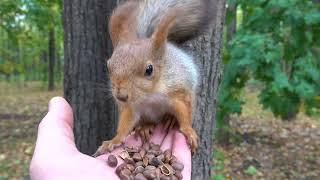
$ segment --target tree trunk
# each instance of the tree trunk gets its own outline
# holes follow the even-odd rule
[[[41,69],[41,74],[39,75],[39,79],[43,81],[46,81],[47,79],[47,77],[49,73],[47,73],[48,71],[48,67],[47,62],[48,64],[47,60],[48,62],[48,55],[47,51],[42,51],[40,57],[41,55],[40,59]]]
[[[49,32],[48,47],[49,55],[48,72],[48,89],[49,91],[54,90],[54,74],[55,56],[55,33],[53,27]]]
[[[56,54],[57,59],[56,57],[56,67],[55,65],[56,69],[55,67],[56,81],[58,81],[60,83],[62,79],[62,69],[63,71],[62,62],[62,58],[61,60],[60,55],[58,51]]]
[[[201,74],[201,78],[197,94],[197,99],[193,115],[193,126],[198,135],[199,145],[197,152],[193,157],[192,162],[192,179],[201,180],[211,179],[212,156],[213,148],[213,134],[215,122],[217,94],[221,74],[220,69],[221,52],[223,37],[222,39],[225,13],[225,0],[211,0],[215,5],[213,10],[216,14],[212,27],[208,30],[206,34],[191,42],[186,45],[187,46],[186,50],[193,53],[195,59]]]
[[[110,91],[107,86],[108,82],[108,76],[106,72],[106,66],[105,62],[106,58],[110,56],[112,52],[112,44],[107,32],[107,16],[111,14],[112,10],[116,6],[116,1],[106,0],[64,0],[63,3],[64,50],[65,55],[64,74],[64,93],[65,97],[72,107],[74,114],[74,131],[77,148],[82,152],[88,154],[93,154],[102,141],[113,137],[116,126],[116,118],[117,114],[115,105]]]
[[[229,43],[233,38],[235,31],[236,33],[237,17],[237,7],[236,0],[234,3],[230,4],[227,10],[227,13],[229,13],[231,17],[231,19],[229,23],[227,25],[227,42]]]
[[[230,20],[228,22],[224,22],[226,23],[227,37],[227,46],[226,46],[227,48],[230,42],[231,42],[236,31],[237,19],[237,5],[236,0],[234,0],[232,3],[228,4],[228,8],[226,10],[226,16],[231,18],[225,18]],[[230,119],[231,121],[230,115],[227,115],[227,116],[223,118],[223,122],[222,127],[219,128],[217,133],[219,138],[217,139],[216,139],[219,144],[226,145],[230,144]]]

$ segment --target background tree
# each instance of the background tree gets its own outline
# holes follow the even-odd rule
[[[55,58],[53,55],[61,58],[62,48],[62,35],[60,9],[61,9],[61,2],[57,0],[50,1],[46,0],[15,0],[11,1],[0,1],[0,16],[1,20],[0,25],[1,38],[0,61],[0,79],[3,73],[8,81],[12,80],[33,81],[42,80],[47,83],[48,76],[50,80],[48,86],[53,87],[54,83],[54,77],[62,73],[53,73],[58,71],[53,66]],[[48,57],[46,56],[40,56],[47,52],[51,55],[51,61],[47,61]],[[49,38],[49,34],[52,34],[51,38]],[[54,52],[50,52],[53,50],[57,50]],[[59,58],[59,62],[63,59]],[[48,71],[49,68],[53,71]],[[51,45],[49,49],[49,44]]]
[[[192,179],[211,179],[212,158],[213,146],[213,134],[216,116],[217,96],[218,87],[220,80],[221,71],[220,70],[220,64],[223,38],[223,31],[225,12],[225,0],[211,0],[210,2],[214,4],[214,19],[211,27],[206,34],[200,37],[189,44],[187,42],[187,51],[193,52],[194,58],[201,73],[200,77],[201,77],[197,94],[197,100],[193,114],[193,126],[199,137],[199,147],[196,154],[193,156],[192,163]]]
[[[227,3],[228,5],[226,9],[226,21],[227,39],[227,43],[231,42],[232,39],[236,31],[237,21],[237,1],[235,0],[229,0]]]
[[[228,52],[226,49],[227,49],[230,43],[231,43],[235,33],[236,33],[237,23],[237,0],[227,0],[226,2],[227,6],[226,6],[225,27],[225,36],[223,46],[224,44],[224,49],[223,56],[226,56]],[[224,116],[225,117],[219,117],[219,110],[218,112],[218,119],[216,122],[216,130],[217,128],[216,135],[216,140],[221,144],[229,145],[230,141],[230,122],[231,118],[229,114]],[[223,67],[223,62],[222,64],[222,69]]]
[[[108,75],[106,71],[106,59],[111,56],[112,50],[112,46],[107,29],[107,20],[113,9],[116,5],[116,1],[102,0],[64,0],[63,5],[64,48],[65,55],[64,74],[64,95],[73,108],[74,114],[74,131],[76,144],[79,150],[87,154],[93,154],[102,141],[113,137],[116,126],[116,121],[117,111],[110,91],[108,85]]]
[[[48,42],[49,58],[49,63],[48,70],[49,68],[48,79],[48,90],[53,90],[54,88],[54,75],[55,57],[55,32],[53,28],[49,30],[49,38]]]
[[[41,32],[42,37],[46,39],[48,43],[46,47],[49,55],[48,60],[48,66],[47,70],[48,76],[48,90],[54,90],[54,67],[56,59],[56,46],[60,47],[56,43],[56,34],[61,34],[61,17],[60,13],[61,7],[61,1],[57,0],[29,0],[27,6],[29,10],[28,19],[31,23],[35,24]]]

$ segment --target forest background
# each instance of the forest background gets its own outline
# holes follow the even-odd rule
[[[215,129],[215,149],[213,153],[214,165],[212,169],[214,179],[270,177],[293,178],[314,178],[320,176],[320,135],[320,1],[312,0],[227,0],[225,6],[226,10],[223,37],[222,62],[220,68],[221,77],[217,103],[218,101]],[[0,145],[0,179],[28,177],[28,166],[33,150],[37,124],[47,110],[47,103],[51,96],[63,94],[64,43],[62,21],[62,2],[58,0],[0,0]]]

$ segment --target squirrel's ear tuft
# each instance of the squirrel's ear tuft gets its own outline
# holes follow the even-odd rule
[[[116,8],[110,18],[109,23],[109,31],[113,46],[115,47],[122,42],[127,42],[132,40],[136,38],[136,36],[134,33],[134,24],[131,23],[135,21],[131,19],[135,17],[134,15],[136,11],[138,5],[137,2],[130,1],[132,2],[127,2]]]
[[[169,10],[167,14],[160,19],[160,21],[157,26],[156,26],[151,38],[152,38],[153,47],[156,51],[157,50],[163,46],[166,41],[170,30],[173,25],[174,25],[177,14],[177,11],[175,10]]]

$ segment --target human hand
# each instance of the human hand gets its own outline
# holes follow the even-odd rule
[[[31,179],[88,179],[119,179],[115,172],[115,168],[111,168],[106,164],[107,158],[109,154],[102,155],[96,158],[84,154],[78,151],[74,143],[73,124],[73,114],[70,106],[62,97],[54,97],[49,104],[49,111],[40,123],[38,129],[38,135],[35,149],[30,166],[30,173]],[[165,138],[161,147],[164,150],[171,147],[171,142],[174,141],[173,153],[184,166],[183,175],[184,179],[191,179],[191,153],[183,134],[172,129],[167,135],[162,131],[161,127],[157,127],[152,136],[151,141],[158,144]],[[125,144],[132,145],[140,145],[141,141],[136,139],[132,136],[130,136],[126,139]],[[117,155],[120,151],[120,149],[115,149],[111,154]],[[120,159],[118,159],[119,163],[118,164],[122,163]]]

